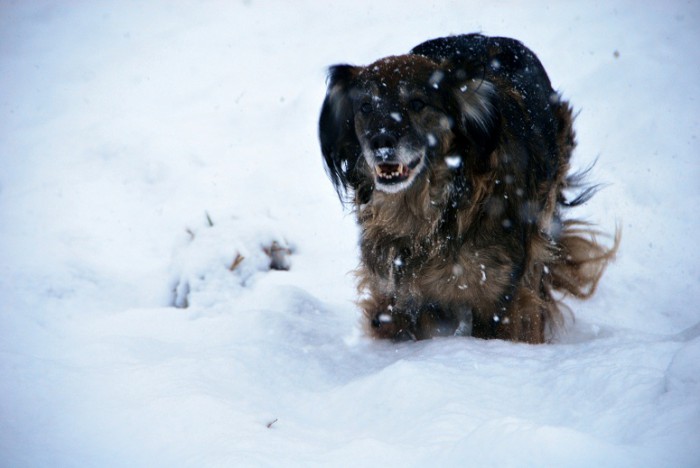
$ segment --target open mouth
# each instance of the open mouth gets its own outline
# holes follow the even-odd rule
[[[378,179],[385,183],[397,183],[407,179],[410,173],[408,166],[401,164],[382,163],[375,166],[375,171]]]
[[[386,184],[396,184],[405,181],[410,177],[412,172],[420,163],[420,158],[418,158],[407,165],[402,163],[380,163],[375,166],[375,173],[379,182]]]

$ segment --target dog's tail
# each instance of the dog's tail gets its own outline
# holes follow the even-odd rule
[[[547,264],[550,271],[548,275],[550,288],[584,300],[592,296],[606,267],[615,257],[621,238],[620,227],[616,228],[611,247],[607,247],[598,240],[607,237],[591,225],[583,221],[567,220],[558,222],[558,232],[554,234],[553,254]],[[556,204],[565,209],[581,205],[589,200],[598,190],[599,186],[586,184],[585,180],[591,168],[586,169],[579,173],[568,174],[570,157],[576,145],[576,137],[573,128],[574,115],[570,104],[558,96],[554,108],[558,128],[557,141],[559,152],[559,184],[556,195]],[[573,199],[567,199],[563,192],[568,189],[578,192]]]
[[[554,255],[547,266],[549,270],[548,278],[549,288],[556,291],[582,299],[590,298],[595,292],[597,285],[607,266],[615,258],[621,238],[621,229],[617,227],[612,241],[612,245],[608,247],[598,240],[606,236],[587,223],[580,221],[569,220],[563,222],[562,230],[556,241]]]
[[[549,202],[555,206],[551,234],[544,263],[546,267],[542,279],[546,317],[552,328],[563,324],[563,312],[569,309],[562,300],[570,296],[580,299],[590,298],[595,292],[598,284],[608,264],[613,261],[617,253],[621,237],[621,228],[617,226],[613,237],[603,233],[590,224],[577,220],[561,220],[560,211],[581,205],[588,201],[600,187],[596,185],[588,185],[585,180],[591,168],[586,169],[578,173],[568,174],[570,168],[569,161],[576,144],[575,133],[573,129],[574,116],[570,105],[566,101],[560,100],[555,104],[555,114],[558,122],[559,172],[557,179],[559,183]],[[570,199],[563,193],[567,190],[572,191],[576,194]]]

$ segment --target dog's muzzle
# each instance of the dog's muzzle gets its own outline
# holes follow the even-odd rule
[[[422,152],[418,153],[413,150],[407,150],[399,145],[391,147],[386,146],[376,147],[368,154],[366,152],[366,159],[368,163],[373,169],[376,187],[381,191],[389,193],[396,193],[410,186],[413,180],[422,167],[424,155]]]

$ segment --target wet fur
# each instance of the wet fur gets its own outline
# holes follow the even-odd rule
[[[416,47],[407,55],[385,58],[363,68],[347,65],[332,66],[319,124],[321,146],[328,172],[340,195],[353,203],[361,230],[361,265],[358,271],[361,302],[371,336],[394,339],[426,339],[434,336],[461,335],[537,343],[545,342],[549,331],[563,320],[561,298],[569,295],[584,299],[592,295],[607,263],[613,258],[620,236],[616,234],[611,248],[599,244],[595,228],[581,222],[562,219],[562,211],[586,201],[594,191],[584,189],[574,201],[567,200],[563,191],[578,186],[578,177],[568,175],[570,157],[575,145],[571,107],[554,92],[545,71],[536,56],[518,41],[472,34],[431,40]],[[370,148],[378,130],[397,136],[396,144],[425,151],[424,164],[408,187],[394,193],[377,185]],[[417,99],[427,105],[414,113],[409,106]],[[375,110],[359,111],[368,95]]]

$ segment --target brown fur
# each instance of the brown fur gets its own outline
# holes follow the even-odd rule
[[[577,180],[568,176],[569,160],[575,144],[571,107],[554,93],[537,57],[518,42],[506,39],[474,35],[436,40],[417,47],[410,55],[386,58],[366,67],[341,66],[333,70],[320,122],[322,146],[331,177],[339,187],[351,190],[361,232],[362,263],[358,271],[361,302],[370,335],[380,338],[419,339],[448,335],[464,335],[537,343],[545,342],[547,330],[562,322],[560,298],[570,295],[583,299],[591,296],[608,262],[614,257],[620,237],[618,233],[611,248],[599,244],[596,231],[585,223],[561,219],[561,207],[584,201],[591,192],[568,204],[563,193]],[[407,185],[398,190],[374,173],[388,160],[400,169],[422,153],[421,162]],[[465,60],[464,54],[451,55],[449,47],[461,47],[473,55]]]

